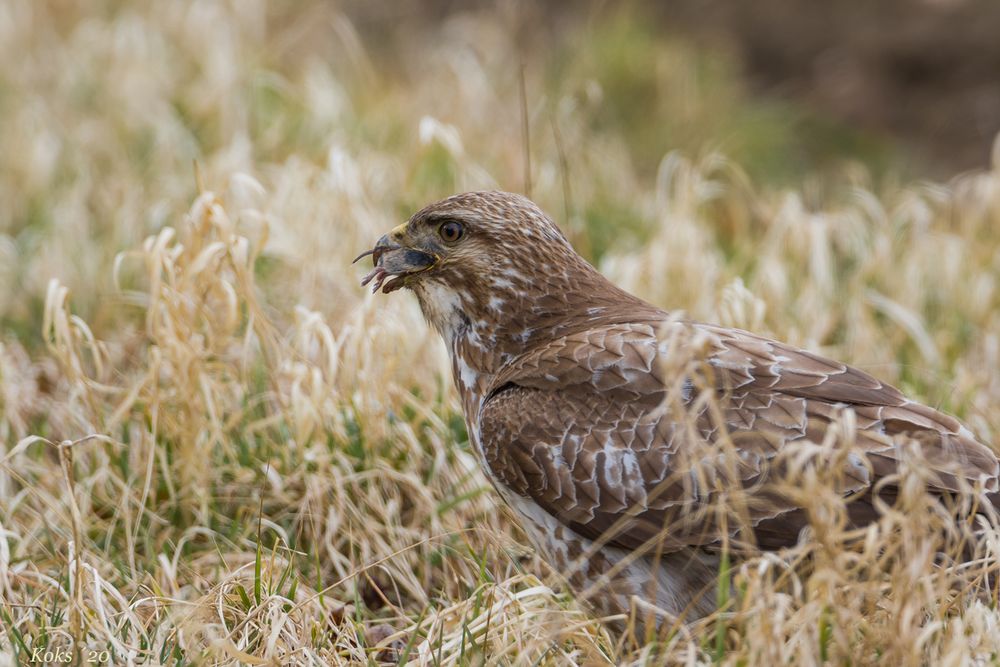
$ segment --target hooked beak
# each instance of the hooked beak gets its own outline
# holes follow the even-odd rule
[[[400,242],[405,232],[405,225],[401,225],[377,240],[374,248],[360,254],[352,264],[369,255],[373,257],[374,267],[362,280],[362,286],[373,283],[372,293],[377,293],[381,287],[384,293],[389,293],[403,287],[408,277],[432,268],[440,260],[437,256],[428,252],[404,246]]]

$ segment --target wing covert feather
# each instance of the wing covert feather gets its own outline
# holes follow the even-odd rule
[[[933,481],[942,493],[960,489],[959,476],[996,494],[1000,469],[995,454],[952,417],[906,399],[898,390],[855,368],[746,332],[692,323],[681,323],[700,338],[723,423],[688,390],[683,420],[662,406],[677,378],[667,377],[657,358],[659,321],[617,322],[577,332],[521,356],[499,374],[479,413],[481,447],[493,474],[512,491],[529,498],[583,536],[634,550],[655,540],[664,551],[715,544],[740,521],[752,527],[759,546],[770,549],[794,544],[807,521],[803,511],[792,501],[767,489],[767,479],[786,444],[801,441],[821,442],[830,423],[847,407],[855,412],[855,445],[868,461],[846,456],[840,492],[862,496],[847,506],[850,520],[861,525],[877,516],[864,494],[878,479],[897,470],[900,437],[919,440],[926,458],[937,474]],[[739,517],[727,516],[719,491],[732,483],[748,490]],[[696,444],[717,442],[724,432],[735,447],[735,456],[723,457],[719,449],[698,449]]]

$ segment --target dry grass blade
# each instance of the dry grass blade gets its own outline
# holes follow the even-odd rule
[[[350,261],[410,210],[453,191],[525,184],[546,210],[566,210],[573,242],[598,254],[600,268],[625,289],[699,319],[759,330],[851,362],[962,418],[988,443],[1000,437],[1000,166],[944,184],[879,188],[853,176],[849,194],[817,202],[805,193],[756,189],[738,165],[712,152],[693,160],[670,152],[653,178],[636,173],[622,129],[597,121],[611,94],[574,62],[554,89],[539,67],[511,68],[509,55],[523,50],[494,17],[473,13],[398,41],[402,75],[386,76],[351,21],[328,2],[287,8],[263,2],[106,3],[98,12],[61,3],[10,0],[0,7],[0,202],[0,319],[0,665],[25,663],[36,649],[107,653],[106,664],[370,664],[404,657],[419,664],[993,664],[1000,653],[999,578],[984,577],[1000,556],[996,527],[950,520],[961,508],[931,504],[918,451],[899,470],[900,503],[864,531],[846,530],[836,461],[850,452],[854,427],[848,412],[823,441],[787,452],[787,493],[800,495],[811,521],[806,543],[790,553],[739,560],[733,543],[732,582],[712,590],[726,610],[695,625],[677,624],[649,645],[612,636],[530,551],[468,450],[447,355],[408,294],[374,298],[356,285],[364,270]],[[658,75],[688,90],[694,67],[672,49],[650,52]],[[740,521],[749,498],[728,494],[726,521]],[[691,464],[691,485],[713,490],[711,471]],[[527,136],[527,121],[544,128],[550,113],[554,132]],[[677,371],[697,361],[666,355]],[[971,549],[976,559],[962,567],[953,558]],[[529,110],[524,91],[540,91]]]

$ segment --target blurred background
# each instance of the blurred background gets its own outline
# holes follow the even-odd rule
[[[443,22],[492,13],[518,33],[518,56],[531,68],[538,68],[557,93],[559,79],[589,78],[602,87],[606,107],[599,115],[602,122],[623,124],[637,159],[657,161],[666,146],[702,149],[707,142],[721,147],[764,180],[786,180],[845,159],[859,159],[875,169],[910,168],[912,175],[947,177],[960,170],[987,166],[992,139],[1000,129],[1000,6],[989,0],[844,0],[819,4],[782,0],[674,0],[670,2],[441,2],[424,3],[348,2],[347,9],[365,35],[376,40],[393,34],[392,52],[400,53],[398,40],[427,33]]]
[[[234,170],[263,176],[288,160],[324,165],[363,164],[359,178],[403,217],[429,200],[476,186],[531,192],[567,228],[585,254],[596,260],[612,245],[641,242],[650,227],[649,214],[629,193],[651,188],[663,158],[674,150],[694,160],[721,152],[762,189],[799,188],[811,206],[835,200],[845,187],[873,187],[925,178],[945,180],[960,171],[988,167],[993,139],[1000,126],[1000,5],[990,0],[848,0],[818,4],[780,0],[676,0],[672,2],[360,1],[283,2],[204,0],[180,3],[50,0],[5,0],[0,6],[0,202],[0,279],[9,287],[0,299],[0,324],[24,333],[37,329],[44,287],[51,273],[71,286],[88,286],[80,306],[89,315],[108,286],[103,268],[121,248],[130,247],[186,207],[196,189],[192,163],[199,161],[209,188],[219,188]]]

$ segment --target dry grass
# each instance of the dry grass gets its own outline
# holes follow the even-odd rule
[[[368,296],[349,259],[416,206],[453,191],[498,186],[516,190],[523,181],[515,42],[496,17],[468,15],[399,44],[402,71],[390,77],[369,53],[347,18],[320,2],[285,11],[256,2],[107,4],[89,13],[64,4],[9,0],[0,7],[0,254],[4,289],[0,300],[0,665],[27,662],[36,646],[109,652],[106,664],[362,664],[400,655],[434,664],[492,663],[997,664],[1000,624],[995,596],[954,588],[963,575],[934,561],[933,552],[957,544],[921,489],[919,461],[904,473],[904,504],[851,546],[822,466],[800,465],[819,538],[805,546],[812,565],[799,573],[777,558],[753,561],[737,568],[734,590],[720,593],[729,610],[645,647],[616,640],[569,595],[524,544],[468,450],[444,351],[408,295]],[[671,153],[653,181],[635,176],[618,132],[588,122],[601,92],[582,77],[553,90],[528,71],[534,195],[584,249],[619,234],[609,200],[632,226],[602,255],[601,268],[627,289],[700,319],[757,329],[854,363],[963,418],[989,443],[1000,439],[1000,169],[940,185],[922,184],[873,192],[863,176],[846,175],[853,186],[839,198],[756,189],[735,165],[713,154],[693,162]],[[996,561],[1000,540],[994,531],[982,546]],[[199,193],[190,164],[196,158],[207,190]]]

